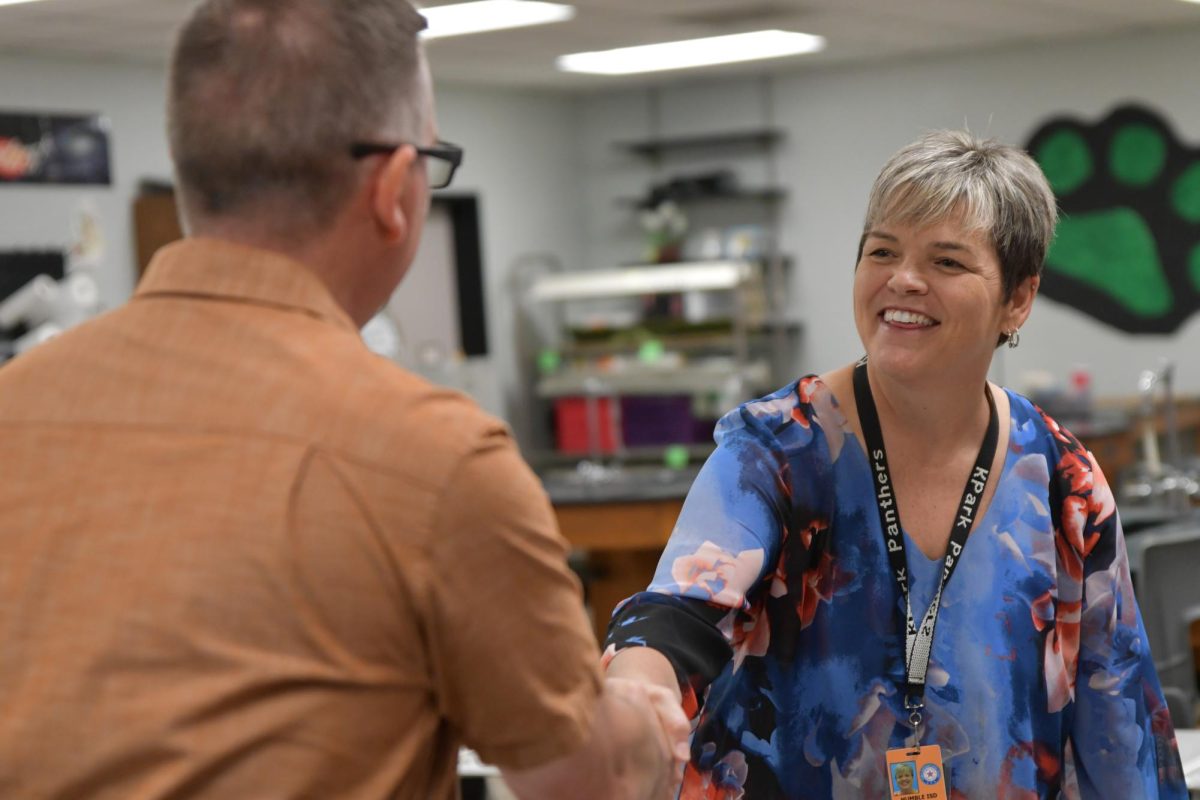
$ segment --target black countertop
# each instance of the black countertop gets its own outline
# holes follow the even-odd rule
[[[639,502],[678,499],[685,497],[700,469],[700,464],[690,465],[681,469],[672,469],[661,466],[604,466],[585,462],[574,469],[565,468],[542,471],[540,477],[554,505],[597,503]]]

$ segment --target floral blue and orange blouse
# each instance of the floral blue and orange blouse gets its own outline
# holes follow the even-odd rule
[[[822,380],[811,376],[725,415],[716,429],[717,448],[696,479],[649,589],[625,601],[613,614],[606,657],[628,646],[653,646],[673,662],[696,726],[681,798],[814,800],[888,797],[885,752],[911,735],[899,687],[905,685],[903,599],[890,573],[866,454]],[[1111,491],[1093,458],[1074,437],[1021,396],[1009,392],[1012,428],[995,496],[971,533],[952,580],[945,586],[928,674],[922,744],[940,744],[954,799],[1187,798],[1179,755],[1133,593],[1124,543]],[[914,615],[920,619],[936,588],[940,568],[909,542]]]

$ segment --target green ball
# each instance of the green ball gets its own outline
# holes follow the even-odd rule
[[[638,357],[640,361],[648,363],[656,362],[662,359],[665,353],[665,347],[662,341],[658,339],[648,339],[640,345],[638,352]]]
[[[674,444],[666,447],[664,451],[663,458],[664,464],[669,468],[675,470],[682,470],[688,466],[690,456],[687,446],[680,444]]]
[[[541,373],[548,374],[557,371],[561,364],[561,356],[558,351],[551,349],[545,349],[539,352],[537,359],[538,368]]]

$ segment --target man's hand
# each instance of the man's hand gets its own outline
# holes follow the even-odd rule
[[[577,753],[542,767],[525,771],[505,771],[504,776],[511,789],[521,798],[595,798],[599,800],[670,800],[675,797],[682,763],[687,760],[690,726],[673,691],[645,681],[613,677],[606,679],[596,713],[591,741]]]
[[[670,785],[670,795],[672,798],[681,778],[683,767],[689,759],[690,724],[682,709],[681,692],[674,669],[662,653],[647,647],[631,647],[618,652],[606,665],[606,684],[633,683],[641,686],[640,690],[653,708],[674,761]]]
[[[690,756],[689,742],[691,727],[689,721],[683,712],[678,698],[670,691],[662,687],[632,678],[608,677],[605,682],[607,692],[616,697],[638,705],[648,705],[655,713],[666,751],[678,762],[686,762]]]

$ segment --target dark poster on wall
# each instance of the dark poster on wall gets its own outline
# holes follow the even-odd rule
[[[1160,114],[1139,105],[1124,105],[1096,122],[1067,117],[1050,119],[1035,132],[1025,147],[1041,166],[1058,200],[1061,218],[1047,258],[1041,291],[1047,296],[1071,306],[1107,324],[1130,333],[1172,333],[1200,308],[1200,148],[1183,145]]]
[[[69,115],[34,112],[14,112],[0,111],[0,185],[13,183],[27,184],[111,185],[109,134],[106,121],[98,115]]]
[[[39,275],[47,275],[56,280],[61,280],[65,274],[66,257],[62,251],[0,251],[0,301],[4,300]]]

